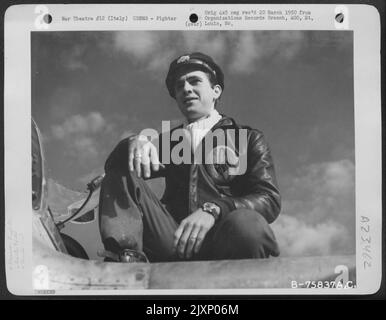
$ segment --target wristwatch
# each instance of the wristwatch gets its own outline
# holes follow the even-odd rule
[[[220,217],[221,212],[221,208],[217,205],[215,203],[207,202],[202,205],[202,210],[210,214],[214,217],[215,221],[217,221]]]

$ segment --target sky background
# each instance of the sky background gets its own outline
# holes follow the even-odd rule
[[[183,120],[174,101],[168,94],[164,81],[171,60],[187,52],[200,51],[210,55],[223,69],[225,76],[225,88],[218,110],[244,124],[260,129],[264,132],[272,151],[283,202],[282,213],[272,225],[284,256],[351,254],[355,253],[354,148],[353,53],[353,33],[346,31],[118,31],[112,32],[32,32],[32,114],[42,133],[49,177],[72,190],[84,191],[87,182],[103,171],[104,161],[117,143],[128,134],[147,128],[161,129],[161,121],[172,120],[175,125]],[[162,180],[151,182],[157,194],[162,194]]]

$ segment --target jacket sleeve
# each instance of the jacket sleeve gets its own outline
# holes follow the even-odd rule
[[[108,157],[106,161],[104,166],[105,172],[112,170],[128,171],[129,170],[128,161],[128,152],[129,138],[124,138],[126,139],[121,140],[113,150]]]
[[[129,172],[129,165],[128,161],[130,137],[129,137],[120,141],[118,144],[110,154],[107,159],[105,163],[105,167],[104,167],[106,174],[110,170],[118,170],[124,172]],[[150,178],[146,178],[145,180],[165,176],[165,170],[161,169],[155,173],[152,169]]]
[[[244,208],[253,210],[259,213],[266,219],[268,223],[272,223],[276,219],[280,212],[281,206],[281,199],[276,179],[272,157],[269,147],[264,138],[263,134],[260,131],[252,130],[248,140],[247,157],[247,169],[245,174],[236,177],[231,185],[233,197],[222,197],[211,201],[220,206],[222,214],[226,214],[234,209]]]

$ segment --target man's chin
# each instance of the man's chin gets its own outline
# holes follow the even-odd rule
[[[205,117],[209,115],[208,114],[195,111],[196,110],[187,110],[187,113],[186,111],[185,116],[188,121],[189,122],[193,122],[200,119]]]

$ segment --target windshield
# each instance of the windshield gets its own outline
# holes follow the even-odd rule
[[[41,151],[40,141],[37,127],[34,121],[32,119],[31,126],[31,147],[32,169],[32,204],[34,209],[36,210],[40,209],[41,205],[42,192],[43,182],[43,163]]]

